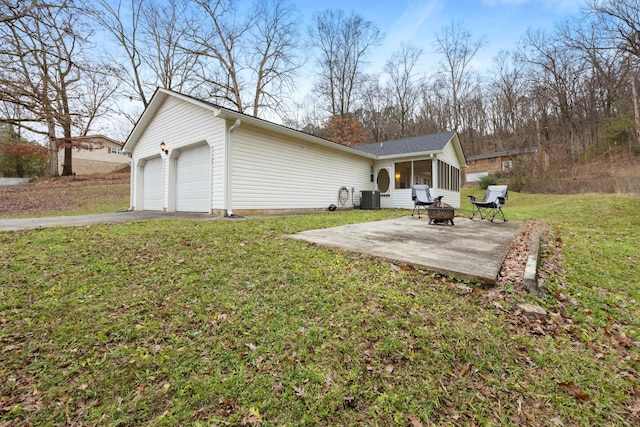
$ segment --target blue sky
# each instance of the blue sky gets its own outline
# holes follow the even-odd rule
[[[484,37],[486,45],[478,54],[473,64],[476,71],[485,71],[491,67],[492,59],[500,50],[509,50],[515,48],[518,41],[527,29],[552,29],[555,24],[579,15],[585,0],[388,0],[384,1],[368,0],[352,0],[347,2],[338,0],[293,0],[306,22],[310,21],[314,13],[329,9],[342,9],[348,12],[352,11],[375,23],[385,34],[384,44],[373,53],[370,59],[372,71],[380,71],[391,53],[399,48],[403,41],[424,49],[423,64],[434,64],[440,59],[434,52],[433,42],[435,34],[454,20],[463,22],[474,40]],[[428,71],[429,67],[424,66],[422,71]]]

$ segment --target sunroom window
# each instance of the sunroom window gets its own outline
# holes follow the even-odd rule
[[[432,186],[432,171],[431,160],[415,160],[417,161],[398,162],[394,164],[395,172],[395,189],[407,189],[416,184],[424,184]]]

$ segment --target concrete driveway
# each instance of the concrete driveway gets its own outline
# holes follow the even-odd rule
[[[2,177],[1,179],[0,177],[0,187],[11,187],[23,185],[29,182],[29,178],[6,178]]]
[[[493,223],[486,221],[474,221],[464,218],[455,218],[455,226],[429,225],[426,217],[420,218],[408,216],[402,218],[347,225],[336,227],[302,232],[291,237],[322,245],[345,249],[368,254],[411,265],[423,269],[434,271],[444,275],[492,285],[496,284],[499,271],[506,257],[509,247],[521,225],[515,222]]]
[[[77,226],[83,226],[104,223],[115,223],[133,221],[139,221],[157,219],[188,219],[211,220],[219,219],[219,217],[206,214],[190,213],[168,213],[149,211],[128,211],[103,214],[86,215],[74,216],[52,217],[13,219],[0,219],[0,231],[13,231],[52,227]]]

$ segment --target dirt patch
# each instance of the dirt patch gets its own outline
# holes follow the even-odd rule
[[[503,285],[507,283],[513,284],[515,288],[524,289],[524,275],[532,240],[535,235],[540,235],[543,242],[551,236],[551,227],[544,222],[528,221],[521,227],[509,249],[498,278],[499,285]]]

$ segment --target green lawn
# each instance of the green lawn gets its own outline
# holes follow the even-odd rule
[[[544,196],[511,193],[505,211],[510,220],[545,220],[555,231],[543,248],[547,257],[544,296],[535,299],[508,284],[496,289],[484,289],[359,254],[327,249],[285,237],[303,230],[405,215],[407,211],[337,212],[332,214],[202,222],[167,220],[76,228],[61,228],[0,234],[0,425],[203,425],[372,425],[425,425],[634,426],[640,424],[640,312],[640,198],[619,196]],[[542,321],[527,320],[516,307],[521,301],[539,304],[551,314]]]

